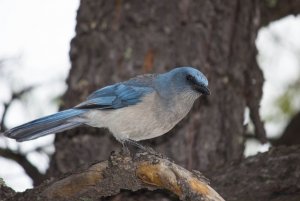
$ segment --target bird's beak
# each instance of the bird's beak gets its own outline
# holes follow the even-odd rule
[[[197,91],[204,95],[210,95],[210,90],[208,89],[209,88],[201,84],[198,85],[194,85],[196,91]]]

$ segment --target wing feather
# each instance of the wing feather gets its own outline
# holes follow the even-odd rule
[[[154,91],[153,87],[139,86],[127,85],[123,83],[119,83],[117,84],[108,86],[98,90],[94,92],[88,97],[86,101],[76,106],[75,108],[84,109],[116,109],[120,108],[125,107],[139,103],[145,95],[150,93]]]

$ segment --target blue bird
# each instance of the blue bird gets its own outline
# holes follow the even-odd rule
[[[94,127],[103,127],[108,128],[117,140],[123,143],[127,141],[138,141],[157,137],[166,133],[170,130],[182,119],[183,119],[190,110],[195,100],[201,95],[209,95],[208,82],[206,77],[197,69],[190,67],[179,67],[162,74],[151,74],[141,75],[124,82],[117,83],[100,89],[92,93],[85,101],[74,107],[54,114],[37,119],[9,130],[4,133],[5,136],[15,139],[20,142],[35,139],[49,134],[61,132],[70,129],[83,125],[88,125]]]

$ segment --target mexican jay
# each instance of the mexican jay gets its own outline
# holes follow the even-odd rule
[[[182,119],[183,119],[190,110],[194,102],[201,94],[206,95],[210,95],[207,78],[197,69],[190,67],[179,67],[162,74],[151,74],[141,75],[124,82],[117,83],[100,89],[92,93],[85,101],[74,107],[54,114],[37,119],[9,130],[4,133],[5,136],[15,139],[20,142],[34,139],[48,134],[61,132],[84,124],[95,127],[103,127],[108,128],[117,140],[121,142],[130,141],[138,141],[152,138],[160,136],[166,133],[170,130]]]

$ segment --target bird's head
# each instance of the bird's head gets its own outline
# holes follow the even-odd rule
[[[195,92],[200,95],[202,94],[205,95],[210,95],[210,92],[208,88],[208,81],[206,77],[198,70],[194,68],[190,67],[180,67],[174,69],[167,73],[170,78],[173,85],[173,86],[179,90],[191,91]]]

